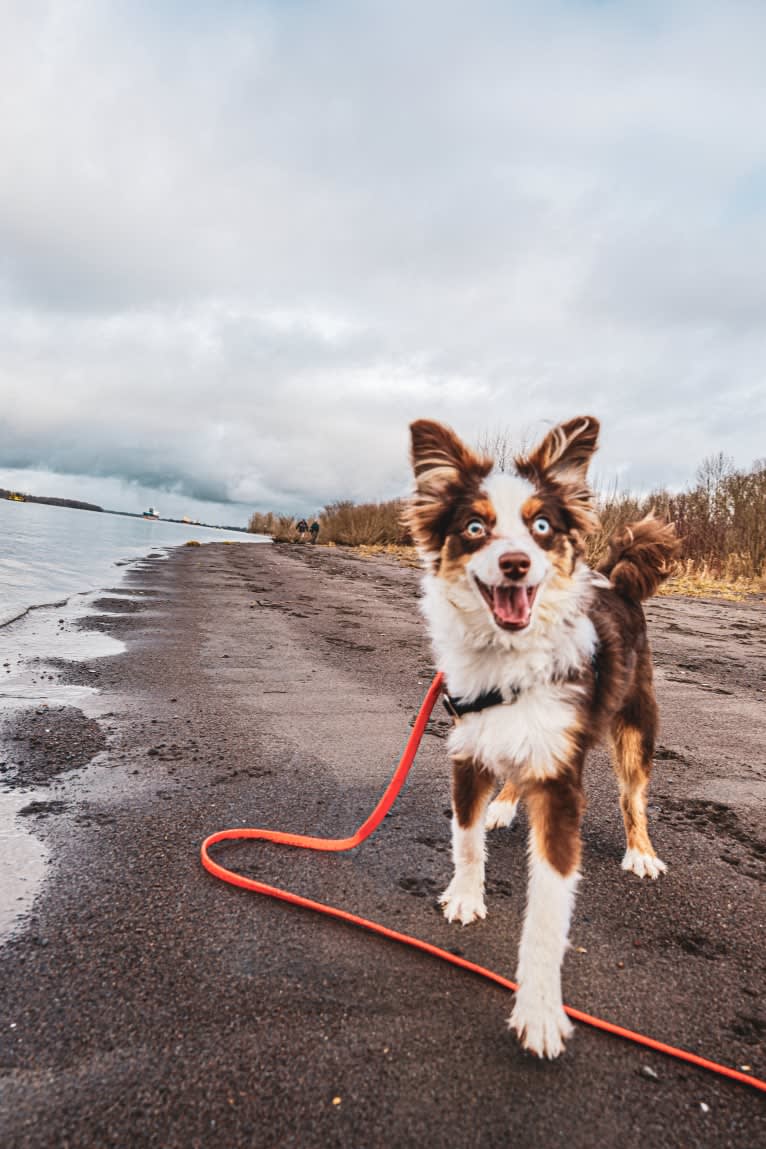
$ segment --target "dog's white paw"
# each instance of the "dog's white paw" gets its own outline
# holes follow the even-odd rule
[[[666,864],[653,854],[644,853],[635,848],[628,848],[624,856],[621,865],[622,869],[639,877],[648,877],[654,880],[658,878],[660,874],[666,872]]]
[[[489,804],[486,815],[485,824],[487,830],[509,827],[513,822],[517,811],[518,801],[510,801],[495,799]]]
[[[515,1031],[522,1047],[541,1058],[555,1059],[564,1051],[566,1039],[570,1037],[573,1031],[573,1027],[560,1002],[545,1002],[539,993],[532,992],[521,986],[517,992],[513,1011],[508,1023],[509,1027]]]
[[[439,900],[444,909],[444,915],[449,922],[459,921],[462,925],[466,925],[477,919],[484,919],[486,915],[486,907],[481,884],[476,882],[470,882],[456,875],[442,895]]]

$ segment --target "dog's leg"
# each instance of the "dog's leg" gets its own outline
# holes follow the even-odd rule
[[[486,818],[486,829],[490,830],[498,828],[509,827],[514,821],[518,806],[519,796],[515,786],[512,781],[507,781],[497,796],[488,806]]]
[[[656,724],[656,706],[653,696],[647,693],[642,698],[634,697],[617,716],[612,729],[613,761],[620,788],[620,804],[626,832],[627,849],[622,861],[622,868],[639,876],[655,879],[666,870],[666,865],[656,855],[648,833],[646,810],[646,796],[652,765]]]
[[[561,984],[561,965],[567,944],[569,926],[579,874],[581,812],[584,803],[579,785],[575,780],[561,779],[535,785],[525,792],[530,822],[528,899],[519,952],[517,975],[519,986],[509,1024],[516,1032],[523,1046],[540,1057],[555,1058],[562,1052],[565,1040],[573,1030],[563,1007]]]
[[[484,897],[485,859],[485,810],[493,785],[491,777],[475,765],[472,760],[453,759],[452,794],[453,815],[452,824],[452,851],[455,875],[440,899],[447,921],[459,921],[464,925],[486,916]]]

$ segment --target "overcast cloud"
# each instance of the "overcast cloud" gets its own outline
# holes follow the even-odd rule
[[[598,473],[635,489],[689,481],[703,457],[722,450],[743,467],[766,453],[766,68],[766,4],[728,1],[436,0],[81,2],[2,3],[0,122],[0,483],[135,510],[152,500],[164,511],[244,522],[249,509],[315,510],[329,500],[390,498],[407,488],[407,422],[422,415],[447,420],[469,439],[501,428],[520,438],[579,412],[593,412],[605,425]]]

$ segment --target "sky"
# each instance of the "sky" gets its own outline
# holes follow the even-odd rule
[[[244,524],[252,509],[313,513],[329,501],[391,499],[409,489],[408,422],[422,416],[448,422],[470,443],[500,434],[520,444],[578,413],[602,420],[602,445],[594,468],[597,481],[636,491],[689,484],[703,458],[722,451],[742,468],[766,454],[766,67],[766,4],[739,0],[208,0],[0,0],[0,485],[139,511],[152,502],[165,514]]]

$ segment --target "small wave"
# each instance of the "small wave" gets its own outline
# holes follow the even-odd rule
[[[4,627],[34,611],[40,609],[64,606],[80,592],[76,592],[71,595],[63,599],[47,602],[34,603],[5,614],[0,613],[0,627]]]

